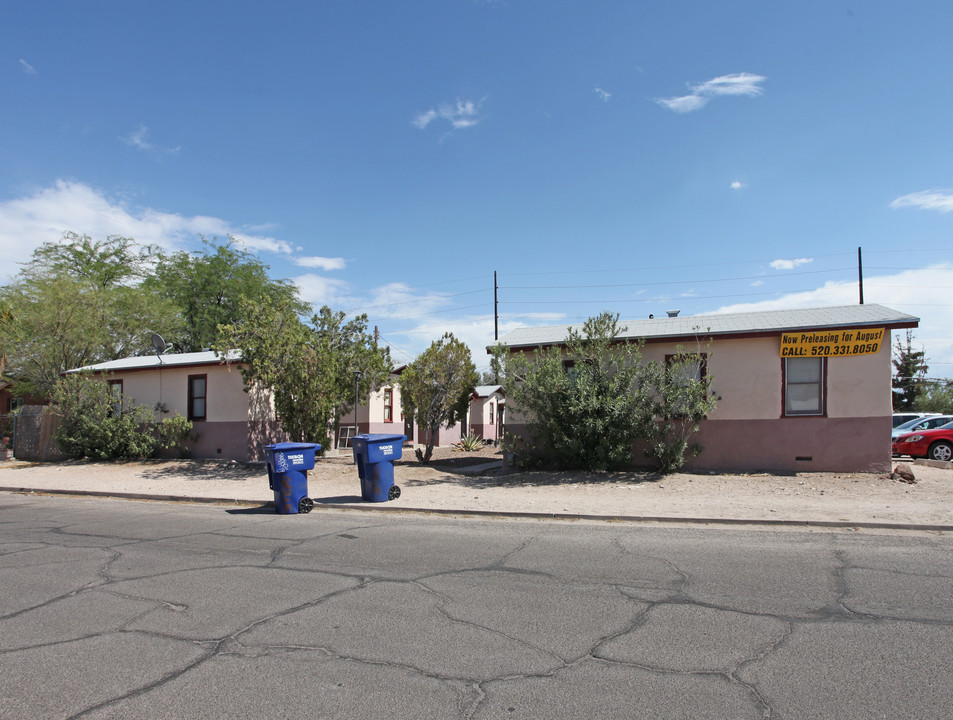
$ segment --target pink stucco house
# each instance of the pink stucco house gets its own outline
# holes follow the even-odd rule
[[[470,434],[482,438],[486,442],[498,443],[502,439],[503,433],[505,398],[501,385],[483,385],[475,387],[470,397],[468,426]]]
[[[695,439],[705,450],[686,466],[692,470],[881,472],[891,468],[890,430],[892,425],[891,368],[892,331],[917,327],[920,319],[879,305],[860,305],[699,316],[678,316],[625,322],[621,337],[644,339],[643,358],[663,362],[680,345],[691,351],[698,342],[709,345],[704,370],[709,374],[719,400],[716,410],[704,420]],[[534,348],[563,345],[568,328],[564,325],[516,329],[499,340],[511,352],[531,352]],[[511,404],[507,410],[507,432],[525,430],[526,421]],[[632,460],[637,465],[641,458],[636,452]]]
[[[386,384],[371,393],[370,397],[361,399],[357,414],[357,430],[354,429],[354,412],[349,412],[341,418],[336,445],[340,449],[350,448],[349,437],[355,434],[367,433],[402,434],[406,436],[408,445],[422,445],[426,443],[423,429],[403,413],[399,380],[400,375],[406,365],[395,367]],[[450,428],[442,426],[438,429],[434,444],[439,447],[459,443],[466,423],[458,423]]]
[[[264,459],[263,445],[287,440],[276,419],[270,393],[263,390],[245,391],[240,370],[240,357],[235,351],[222,358],[212,352],[176,354],[133,357],[92,365],[69,372],[84,370],[107,376],[118,399],[156,409],[156,418],[170,417],[176,412],[193,421],[197,440],[190,445],[191,456],[197,458],[219,458],[252,461]]]

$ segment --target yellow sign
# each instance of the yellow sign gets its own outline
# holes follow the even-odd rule
[[[885,329],[859,329],[823,330],[794,333],[783,333],[781,337],[780,356],[784,358],[789,357],[841,357],[865,355],[877,353],[880,349]]]

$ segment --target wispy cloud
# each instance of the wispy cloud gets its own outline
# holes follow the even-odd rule
[[[345,260],[342,258],[332,258],[316,256],[311,256],[307,257],[299,257],[294,259],[294,263],[300,267],[315,268],[322,269],[326,271],[340,270],[345,268]]]
[[[144,152],[163,154],[179,154],[181,147],[167,148],[159,147],[147,139],[149,132],[149,128],[144,125],[140,125],[127,135],[120,138],[124,143]]]
[[[37,70],[33,66],[23,59],[20,59],[19,62],[22,72],[26,74],[33,75],[37,74]]]
[[[927,190],[902,196],[891,202],[890,207],[894,209],[912,207],[920,209],[933,210],[943,213],[953,212],[953,190]]]
[[[782,270],[789,270],[794,269],[802,265],[813,262],[813,258],[797,258],[795,259],[778,259],[771,262],[770,265],[773,269]]]
[[[420,113],[412,120],[413,124],[420,129],[425,129],[433,122],[439,120],[448,122],[454,130],[472,127],[479,123],[482,119],[479,115],[480,107],[483,103],[482,99],[478,102],[458,100],[453,104],[442,104],[435,109],[430,109]]]
[[[721,96],[756,96],[764,93],[761,84],[768,78],[764,76],[748,73],[737,73],[717,77],[701,83],[693,85],[689,84],[690,93],[686,95],[659,99],[655,101],[660,105],[678,113],[686,113],[701,109],[712,99]]]
[[[747,188],[747,184],[737,180],[730,183],[730,188],[734,190],[741,190]]]
[[[25,196],[0,202],[0,285],[4,275],[11,277],[16,274],[19,263],[28,261],[34,249],[45,242],[59,240],[65,231],[73,231],[101,239],[111,235],[130,237],[143,244],[154,244],[168,251],[187,249],[194,244],[200,235],[221,237],[230,236],[250,250],[289,255],[295,250],[290,243],[271,236],[249,231],[224,219],[208,216],[185,216],[162,212],[149,208],[135,208],[123,201],[107,197],[104,193],[80,182],[60,180],[53,185]]]
[[[612,95],[611,93],[607,91],[600,87],[595,87],[594,92],[600,100],[604,102],[608,102]]]

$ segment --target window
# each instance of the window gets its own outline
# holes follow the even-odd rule
[[[207,375],[190,375],[188,378],[188,419],[194,421],[202,421],[206,419],[207,413]]]
[[[489,423],[491,426],[494,422],[494,412],[495,404],[491,402],[489,405]]]
[[[393,422],[393,388],[384,388],[384,422]]]
[[[676,366],[673,368],[675,375],[674,379],[681,384],[687,384],[693,381],[700,381],[707,376],[707,353],[701,353],[697,356],[689,357],[681,355],[670,354],[665,356],[665,363],[667,367]]]
[[[701,382],[707,377],[707,353],[698,353],[689,355],[683,354],[671,354],[665,356],[665,363],[671,383],[668,395],[670,403],[669,411],[673,417],[682,417],[687,416],[697,400],[703,399],[707,394],[707,386]]]
[[[823,358],[785,358],[784,363],[784,416],[823,415],[825,411],[824,402],[824,374],[825,367]]]
[[[119,417],[122,413],[123,387],[123,380],[109,380],[108,382],[110,390],[110,394],[112,399],[112,408],[111,412],[114,417]]]

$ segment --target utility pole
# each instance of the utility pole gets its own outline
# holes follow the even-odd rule
[[[497,271],[494,271],[494,341],[498,341],[498,294]]]
[[[859,304],[864,305],[863,277],[862,260],[862,254],[861,247],[858,247],[857,251],[858,261],[858,271],[859,293]]]

